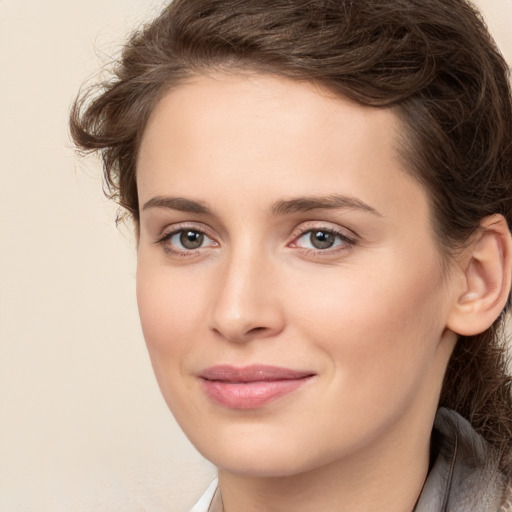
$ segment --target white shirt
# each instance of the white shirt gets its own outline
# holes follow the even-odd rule
[[[210,506],[215,494],[218,484],[217,479],[216,478],[210,485],[205,492],[201,497],[197,503],[193,506],[190,512],[208,512]]]

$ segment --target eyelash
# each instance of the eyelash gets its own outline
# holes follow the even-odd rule
[[[291,247],[296,247],[301,250],[304,254],[327,255],[349,250],[358,243],[356,237],[347,236],[347,234],[331,227],[321,226],[312,226],[299,229],[293,236],[293,241],[288,245]],[[172,238],[177,235],[186,232],[192,232],[208,238],[213,242],[213,248],[219,245],[205,230],[191,226],[184,225],[175,227],[172,231],[166,233],[155,242],[162,246],[165,252],[182,258],[198,256],[206,247],[200,247],[196,249],[176,249],[169,243]],[[341,243],[332,247],[321,249],[299,247],[297,243],[304,236],[316,232],[321,232],[330,235],[334,235]]]

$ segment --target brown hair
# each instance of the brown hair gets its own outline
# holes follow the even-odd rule
[[[245,70],[274,74],[300,80],[318,82],[364,105],[395,108],[404,123],[404,155],[411,173],[422,183],[430,195],[434,230],[443,254],[449,255],[477,230],[483,217],[500,212],[512,226],[512,101],[507,67],[478,12],[464,0],[174,0],[160,16],[130,38],[110,82],[80,95],[71,111],[71,134],[81,150],[101,150],[105,180],[111,196],[130,213],[138,228],[139,209],[136,180],[137,153],[144,128],[152,109],[166,91],[186,81],[189,77],[213,69]],[[460,338],[448,367],[439,404],[458,411],[502,454],[501,469],[511,474],[512,422],[511,377],[507,374],[503,313],[490,329],[480,335]]]

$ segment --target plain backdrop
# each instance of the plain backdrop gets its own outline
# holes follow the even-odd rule
[[[214,469],[195,452],[173,420],[157,390],[139,326],[135,298],[135,250],[129,229],[115,229],[115,209],[101,195],[101,168],[96,158],[80,160],[73,153],[67,130],[67,111],[81,84],[115,55],[124,36],[143,21],[156,14],[164,3],[160,0],[0,0],[0,512],[113,512],[186,512],[214,475]],[[480,0],[479,4],[508,61],[512,63],[512,0]]]

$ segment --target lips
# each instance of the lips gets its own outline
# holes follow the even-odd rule
[[[241,368],[225,365],[220,365],[204,369],[199,375],[203,388],[207,396],[218,405],[233,409],[253,409],[262,407],[279,398],[295,391],[314,377],[315,373],[265,365],[253,365]]]

